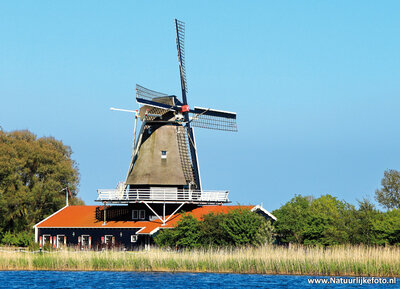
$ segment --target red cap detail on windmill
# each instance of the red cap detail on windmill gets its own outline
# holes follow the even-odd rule
[[[187,105],[183,105],[181,108],[181,112],[188,112],[189,110],[189,106]]]

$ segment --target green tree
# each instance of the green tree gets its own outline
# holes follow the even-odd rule
[[[201,235],[200,228],[200,221],[198,220],[190,214],[183,214],[182,218],[178,222],[176,227],[172,229],[165,229],[159,232],[154,239],[156,244],[161,247],[174,247],[195,248],[200,246],[199,240]]]
[[[336,198],[330,195],[324,195],[316,199],[297,195],[281,207],[272,213],[278,218],[274,224],[279,242],[285,244],[289,243],[313,245],[330,245],[357,242],[355,238],[354,231],[356,227],[357,221],[355,213],[356,209],[351,205]]]
[[[388,209],[392,209],[395,208],[400,209],[400,172],[396,170],[391,169],[384,172],[384,177],[381,181],[382,188],[375,191],[375,199],[383,206]]]
[[[223,226],[224,218],[224,214],[218,214],[210,213],[202,217],[204,222],[201,222],[201,236],[200,243],[207,246],[212,247],[223,247],[229,245],[228,236],[227,232],[224,230]]]
[[[304,233],[304,244],[311,245],[319,244],[324,245],[331,245],[348,243],[350,235],[348,229],[354,227],[354,220],[351,213],[354,212],[354,207],[347,203],[339,200],[338,199],[328,194],[320,197],[320,198],[313,200],[310,206],[310,214],[307,220],[307,224]]]
[[[8,231],[4,235],[1,241],[3,243],[11,246],[26,247],[33,243],[34,239],[34,235],[33,232],[25,231],[24,231],[17,233],[12,233]]]
[[[227,239],[227,243],[237,247],[249,245],[255,246],[273,242],[272,241],[272,233],[273,229],[271,225],[270,221],[265,220],[265,218],[258,214],[246,209],[236,209],[238,210],[233,210],[226,214],[223,214],[222,228],[226,233]]]
[[[310,206],[312,199],[311,197],[304,197],[300,195],[295,195],[295,197],[285,204],[278,209],[273,211],[273,215],[277,217],[277,220],[274,224],[275,229],[279,242],[284,243],[295,243],[299,244],[303,243],[304,235],[304,231],[306,227],[306,223],[310,215]]]
[[[357,221],[357,225],[355,226],[354,239],[355,241],[352,243],[360,244],[358,243],[367,244],[375,244],[377,239],[375,229],[375,225],[378,220],[380,213],[370,201],[366,199],[362,199],[364,200],[358,202],[359,209],[355,212],[355,216]]]
[[[245,209],[233,210],[226,214],[215,214],[211,213],[203,216],[203,220],[198,220],[189,213],[182,216],[181,220],[177,224],[175,228],[171,229],[166,229],[159,232],[155,238],[155,243],[161,247],[178,247],[187,248],[210,247],[243,246],[250,245],[255,246],[272,242],[272,238],[273,228],[270,222],[265,220],[265,218],[258,214]]]
[[[72,151],[69,147],[51,137],[38,138],[28,131],[20,131],[8,132],[0,131],[0,231],[7,232],[7,238],[10,239],[10,235],[32,230],[32,225],[53,213],[65,205],[65,191],[61,192],[62,188],[69,187],[73,196],[76,196],[79,179],[79,174],[76,164],[71,158]],[[82,202],[77,197],[72,202]]]
[[[177,243],[178,238],[176,230],[170,229],[167,228],[160,231],[156,234],[154,240],[157,246],[162,247],[162,248],[167,247],[172,248],[176,246],[176,241]]]
[[[377,219],[374,224],[374,234],[373,243],[381,245],[385,244],[396,245],[400,245],[400,209],[394,209],[384,213],[380,213]]]

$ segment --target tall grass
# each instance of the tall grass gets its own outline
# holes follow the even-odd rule
[[[100,270],[133,271],[214,272],[269,274],[300,274],[315,275],[380,276],[385,277],[400,276],[400,247],[341,246],[330,248],[293,247],[289,248],[274,246],[265,246],[260,248],[224,249],[217,249],[176,252],[153,249],[149,251],[130,252],[110,251],[97,252],[89,251],[77,251],[65,250],[48,253],[35,254],[20,252],[0,251],[0,270]]]

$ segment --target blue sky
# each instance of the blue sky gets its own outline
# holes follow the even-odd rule
[[[87,204],[93,204],[99,188],[114,188],[119,180],[123,180],[129,165],[134,120],[128,113],[110,112],[111,106],[136,110],[135,83],[166,93],[178,94],[180,90],[173,18],[186,22],[186,58],[189,104],[237,112],[239,133],[234,133],[197,129],[196,133],[203,187],[207,189],[229,189],[232,203],[250,204],[263,203],[267,209],[274,210],[297,194],[317,196],[328,193],[355,204],[357,199],[372,198],[386,169],[400,169],[399,109],[400,105],[400,22],[399,1],[1,1],[0,6],[0,124],[4,130],[28,129],[39,136],[53,136],[71,146],[81,174],[80,195]]]

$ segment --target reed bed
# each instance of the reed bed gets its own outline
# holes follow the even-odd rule
[[[400,277],[400,247],[341,246],[329,248],[323,248],[296,246],[288,248],[276,246],[266,246],[257,248],[196,250],[179,252],[156,249],[149,251],[128,252],[116,251],[106,251],[100,252],[63,250],[46,253],[34,253],[0,250],[0,270],[100,270],[123,271],[153,271],[186,272],[244,273],[259,274],[290,274],[340,276],[367,276]]]

